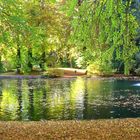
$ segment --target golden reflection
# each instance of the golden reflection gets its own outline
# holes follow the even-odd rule
[[[16,95],[11,93],[11,91],[5,90],[3,90],[3,94],[2,99],[0,106],[1,106],[1,110],[0,115],[3,116],[8,117],[6,118],[3,119],[9,119],[9,118],[13,120],[14,120],[15,116],[16,118],[17,109],[19,106],[18,101]],[[8,111],[9,115],[9,117],[7,114]]]

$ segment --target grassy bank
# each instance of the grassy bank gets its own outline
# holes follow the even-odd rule
[[[12,122],[0,122],[0,139],[3,140],[10,140],[8,139],[15,140],[128,140],[126,139],[133,140],[139,140],[140,136],[140,119],[114,119],[109,120],[103,120],[83,121],[50,121],[30,122],[16,122],[18,121]]]

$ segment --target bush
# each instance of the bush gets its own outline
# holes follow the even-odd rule
[[[108,62],[95,61],[95,62],[91,64],[87,67],[88,75],[94,75],[92,74],[99,75],[112,75],[114,71],[113,70],[111,64]]]
[[[43,76],[45,76],[53,78],[58,77],[62,77],[64,75],[64,71],[56,68],[57,69],[53,68],[52,69],[48,69],[46,73],[45,71],[43,74]]]
[[[140,75],[140,68],[137,68],[135,71],[136,75]]]
[[[0,72],[4,72],[3,64],[0,62]]]

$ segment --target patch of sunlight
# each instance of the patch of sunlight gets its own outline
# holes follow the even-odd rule
[[[140,83],[135,83],[137,84],[133,84],[132,86],[140,86]]]
[[[74,81],[71,85],[71,95],[73,99],[75,99],[80,100],[84,94],[85,90],[85,80],[83,78],[79,77],[78,77],[75,82]]]

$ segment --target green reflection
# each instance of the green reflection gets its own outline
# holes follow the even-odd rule
[[[17,109],[19,106],[17,99],[17,95],[16,97],[14,93],[13,95],[12,92],[9,88],[9,90],[4,89],[3,92],[3,94],[1,103],[0,107],[1,105],[1,110],[0,114],[1,113],[0,115],[2,116],[2,119],[7,120],[11,119],[9,120],[15,120],[17,116]]]
[[[101,80],[101,79],[94,80],[79,77],[74,79],[40,79],[20,80],[22,79],[14,80],[0,80],[0,120],[44,120],[55,119],[59,120],[72,119],[92,119],[105,118],[132,117],[136,117],[140,116],[139,113],[139,102],[140,94],[139,96],[140,91],[138,88],[130,86],[134,84],[132,81]],[[126,89],[121,84],[125,85]]]
[[[97,116],[104,116],[102,117],[106,118],[110,116],[110,112],[112,109],[112,102],[109,101],[113,98],[114,82],[113,80],[109,81],[102,80],[98,79],[100,80],[93,80],[89,79],[89,81],[88,79],[86,84],[87,88],[87,92],[89,94],[85,96],[87,104],[85,111],[85,119],[88,119],[92,117],[93,115],[95,119],[99,117]]]

